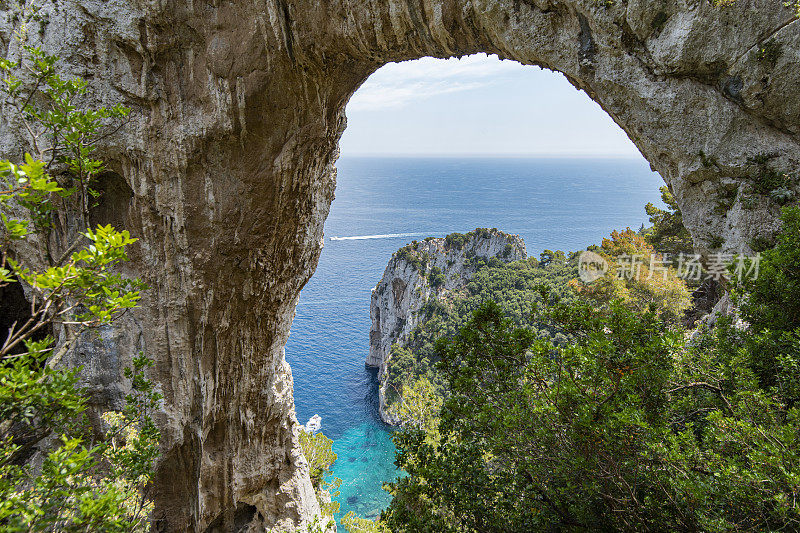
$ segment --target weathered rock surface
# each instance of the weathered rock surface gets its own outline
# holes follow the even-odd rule
[[[393,343],[404,342],[420,321],[419,311],[430,298],[446,299],[451,293],[463,289],[476,271],[471,258],[496,259],[504,263],[527,258],[524,240],[517,235],[509,235],[497,230],[478,229],[465,235],[460,240],[449,238],[435,238],[413,243],[402,248],[392,256],[381,279],[372,291],[370,309],[371,323],[369,353],[366,362],[368,366],[379,367],[379,411],[382,419],[389,424],[398,423],[386,409],[386,385],[385,376]],[[439,282],[435,280],[434,274],[439,274]]]
[[[777,207],[763,196],[743,203],[746,186],[758,173],[748,158],[768,153],[770,168],[793,172],[800,160],[800,24],[780,0],[738,0],[734,6],[719,10],[705,0],[618,0],[611,5],[589,0],[40,0],[42,21],[29,24],[27,38],[62,57],[65,71],[89,79],[92,103],[125,102],[133,111],[125,127],[102,143],[102,155],[124,187],[114,188],[111,214],[140,240],[128,269],[151,285],[135,318],[143,335],[130,345],[140,345],[158,361],[152,374],[164,391],[164,455],[157,485],[157,529],[167,531],[231,531],[241,527],[289,529],[306,524],[318,510],[298,444],[291,373],[282,355],[298,295],[315,268],[322,245],[323,224],[333,198],[338,140],[345,126],[344,106],[361,83],[384,63],[427,56],[446,57],[482,52],[560,71],[578,88],[587,92],[622,127],[672,189],[699,250],[707,254],[718,235],[724,238],[723,250],[746,250],[752,237],[775,230]],[[0,2],[0,55],[16,59],[20,47],[12,38],[16,2]],[[12,121],[0,128],[0,155],[17,158],[25,148],[24,137]],[[93,368],[118,368],[114,358],[132,354],[108,354],[99,341],[87,355],[100,360]],[[759,51],[768,44],[780,52],[765,58]]]

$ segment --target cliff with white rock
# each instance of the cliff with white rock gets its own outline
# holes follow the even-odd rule
[[[429,238],[423,241],[415,241],[397,251],[390,260],[381,279],[372,292],[370,311],[371,320],[370,343],[366,364],[379,369],[378,377],[382,381],[379,390],[380,413],[383,420],[391,425],[396,423],[386,406],[386,386],[385,375],[393,344],[404,342],[419,323],[419,312],[431,297],[443,300],[464,288],[476,271],[475,258],[500,261],[505,263],[527,258],[525,243],[520,236],[507,234],[495,229],[478,229],[467,234],[452,234],[445,238]]]

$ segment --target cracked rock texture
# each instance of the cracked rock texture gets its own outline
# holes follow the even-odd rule
[[[319,511],[298,442],[292,395],[292,376],[283,354],[299,292],[316,267],[321,248],[323,224],[334,194],[338,140],[345,126],[344,108],[350,96],[370,74],[385,63],[428,56],[447,57],[483,52],[559,71],[610,114],[672,188],[699,250],[707,255],[722,236],[722,251],[746,251],[753,237],[775,231],[777,206],[764,195],[752,197],[746,191],[761,170],[747,160],[766,154],[771,170],[794,170],[800,158],[800,25],[780,0],[738,0],[733,7],[715,8],[706,0],[617,0],[610,6],[588,0],[38,0],[44,18],[26,28],[29,41],[61,56],[63,71],[89,79],[91,103],[125,102],[133,111],[125,127],[104,141],[100,150],[119,186],[112,187],[104,220],[113,219],[140,239],[127,270],[144,278],[151,288],[134,317],[135,332],[122,335],[104,333],[76,356],[75,363],[94,357],[87,380],[103,388],[131,355],[127,349],[107,349],[114,339],[127,336],[124,346],[141,347],[157,361],[152,373],[164,392],[164,456],[159,468],[155,525],[160,531],[288,530],[305,525]],[[0,55],[16,59],[20,46],[12,38],[17,2],[0,1]],[[0,155],[18,158],[26,144],[19,128],[11,120],[0,127]],[[759,53],[767,44],[778,54]]]
[[[504,263],[527,258],[524,240],[519,235],[509,235],[495,229],[487,230],[478,229],[463,236],[465,241],[458,243],[441,238],[435,238],[413,243],[402,248],[392,256],[381,279],[372,292],[370,309],[371,321],[369,352],[366,362],[368,366],[379,367],[378,377],[381,382],[379,389],[379,410],[381,418],[389,425],[399,423],[387,410],[385,377],[393,343],[405,342],[420,320],[419,312],[431,297],[444,301],[453,293],[463,289],[477,270],[471,262],[471,258],[496,259]],[[433,271],[441,274],[441,283],[432,283]]]

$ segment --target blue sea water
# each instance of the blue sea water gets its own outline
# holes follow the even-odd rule
[[[381,488],[382,483],[396,478],[391,430],[378,418],[376,372],[363,366],[368,350],[370,292],[382,275],[391,254],[411,240],[488,227],[523,236],[529,255],[538,255],[543,249],[577,250],[598,242],[614,229],[637,228],[648,220],[643,207],[648,201],[660,205],[658,188],[664,183],[644,160],[624,159],[421,158],[344,158],[340,159],[336,197],[325,226],[325,247],[315,274],[303,290],[285,353],[294,375],[294,394],[298,420],[304,424],[314,413],[322,416],[322,432],[333,439],[338,461],[333,465],[334,475],[343,480],[340,492],[341,517],[350,510],[363,517],[376,517],[391,499]]]

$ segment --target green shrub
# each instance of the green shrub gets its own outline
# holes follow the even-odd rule
[[[461,250],[466,242],[468,238],[466,235],[459,233],[451,233],[445,237],[445,245],[447,249]]]
[[[433,266],[428,272],[427,278],[430,285],[434,290],[444,286],[446,279],[440,268]]]
[[[773,39],[770,39],[756,48],[756,59],[760,62],[762,62],[774,68],[782,53],[782,45]]]
[[[106,132],[104,128],[128,115],[125,107],[79,109],[75,102],[88,90],[85,80],[63,78],[56,73],[56,58],[21,42],[23,58],[18,62],[0,59],[4,105],[30,134],[33,154],[25,154],[24,162],[0,161],[0,289],[24,282],[32,295],[29,317],[14,323],[0,338],[5,339],[0,349],[0,522],[4,531],[101,531],[105,532],[146,531],[152,504],[149,492],[160,434],[151,417],[162,399],[144,373],[152,362],[142,355],[132,357],[133,367],[124,371],[132,389],[122,410],[102,413],[103,427],[89,428],[86,422],[87,399],[78,386],[80,369],[59,369],[58,362],[85,329],[108,324],[138,303],[142,282],[117,274],[116,267],[127,259],[126,248],[135,241],[126,231],[118,231],[110,226],[89,227],[89,210],[97,193],[92,187],[104,164],[94,157],[95,144]],[[56,211],[74,219],[83,233],[51,240]],[[42,261],[29,264],[14,254],[16,245],[37,246]],[[39,469],[25,463],[37,449],[43,456]],[[58,346],[50,335],[42,336],[45,331],[61,331]],[[50,173],[57,164],[61,169],[57,178]],[[20,70],[31,83],[22,82]],[[53,243],[67,241],[59,247]]]

